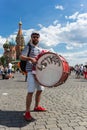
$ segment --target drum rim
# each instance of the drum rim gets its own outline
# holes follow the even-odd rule
[[[48,85],[50,86],[44,85],[37,79],[36,75],[34,75],[36,81],[41,85],[45,87],[51,88],[54,87],[59,86],[57,85],[63,76],[63,69],[62,70],[62,74],[58,82],[57,82],[53,85]],[[56,53],[48,51],[48,52],[43,53],[38,59],[39,60],[41,56],[45,55],[46,54],[54,54],[54,55],[59,57],[62,67],[63,68],[63,64],[59,56],[61,56]]]

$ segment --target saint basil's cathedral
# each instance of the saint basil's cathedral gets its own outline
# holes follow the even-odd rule
[[[22,23],[20,20],[19,25],[19,29],[15,40],[11,39],[10,41],[6,40],[6,41],[3,45],[4,51],[3,56],[5,57],[6,61],[6,63],[14,61],[15,62],[19,60],[20,58],[21,51],[22,51],[25,45],[24,36],[23,38],[22,29]]]

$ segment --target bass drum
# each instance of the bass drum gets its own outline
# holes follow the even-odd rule
[[[36,72],[35,76],[36,80],[40,83],[39,84],[44,86],[47,87],[51,88],[52,87],[56,87],[64,83],[67,79],[69,75],[69,66],[66,60],[61,56],[55,53],[50,52],[46,52],[41,55],[39,57],[37,61],[36,68]]]

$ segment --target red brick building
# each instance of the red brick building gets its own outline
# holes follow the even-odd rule
[[[22,23],[20,20],[19,25],[19,27],[17,35],[15,40],[11,39],[9,42],[7,39],[3,46],[4,50],[4,54],[3,54],[5,58],[7,63],[10,61],[10,62],[15,61],[20,59],[20,56],[21,52],[23,49],[25,45],[24,36],[23,38],[22,29]]]

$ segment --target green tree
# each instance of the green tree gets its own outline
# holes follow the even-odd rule
[[[6,59],[3,55],[1,58],[0,56],[0,61],[3,66],[7,65],[6,64]]]

